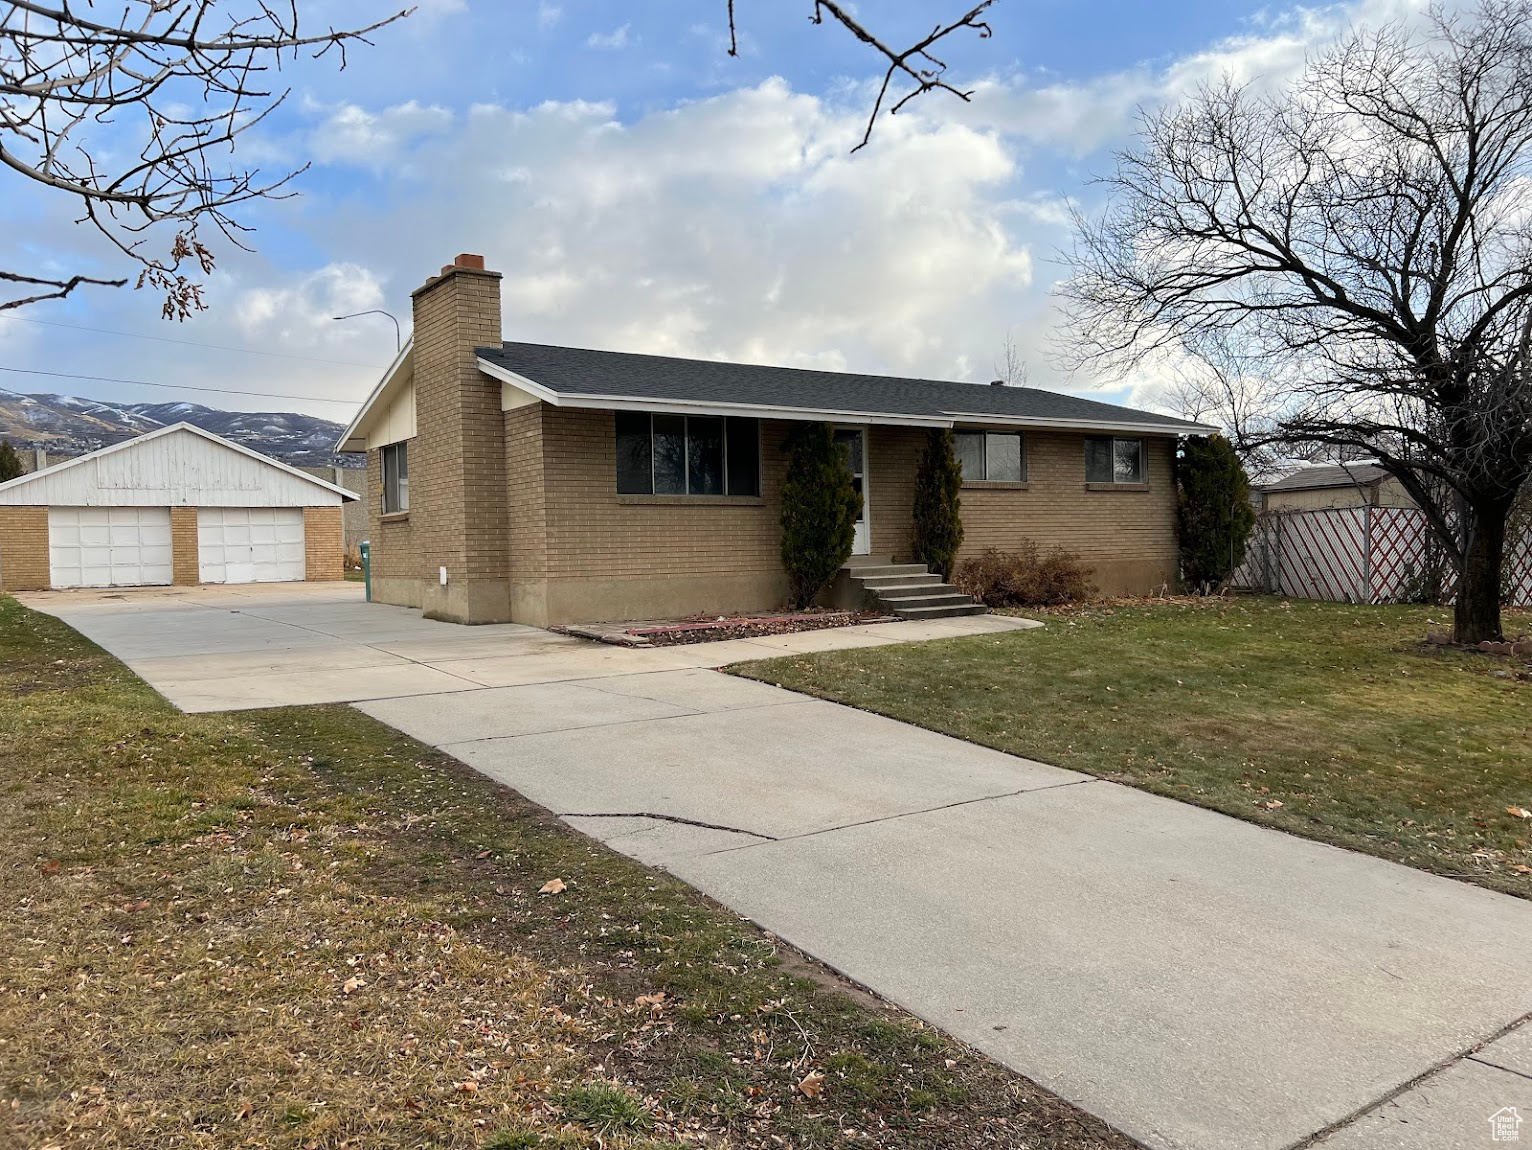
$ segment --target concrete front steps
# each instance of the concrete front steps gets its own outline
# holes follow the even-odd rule
[[[841,571],[842,578],[867,608],[885,611],[910,620],[940,618],[984,614],[988,608],[956,588],[943,582],[940,576],[932,573],[923,564],[896,564],[887,559],[855,557]]]

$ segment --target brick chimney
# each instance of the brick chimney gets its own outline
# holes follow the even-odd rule
[[[481,255],[461,254],[413,293],[413,360],[418,438],[410,460],[411,507],[415,538],[421,554],[423,611],[426,617],[461,623],[505,622],[510,619],[508,530],[503,419],[499,383],[483,375],[476,366],[475,348],[501,345],[500,273],[486,270]]]

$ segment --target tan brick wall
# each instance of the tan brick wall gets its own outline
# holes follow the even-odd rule
[[[367,452],[367,536],[371,546],[370,559],[373,601],[420,608],[423,580],[423,562],[410,514],[385,517],[382,512],[381,452],[375,450]],[[408,443],[412,468],[419,441],[411,439]]]
[[[543,426],[543,404],[534,404],[504,412],[505,471],[507,487],[507,517],[512,616],[519,621],[548,622],[547,527],[548,515]]]
[[[966,486],[961,493],[966,537],[959,560],[992,547],[1009,551],[1028,538],[1046,550],[1057,546],[1079,554],[1092,569],[1103,592],[1111,594],[1148,593],[1167,583],[1174,585],[1177,577],[1176,501],[1173,472],[1174,440],[1167,438],[1145,438],[1146,480],[1143,490],[1091,490],[1085,482],[1084,435],[1031,431],[1026,435],[1027,483],[1024,490]]]
[[[960,560],[988,549],[1011,550],[1028,538],[1047,550],[1058,546],[1079,553],[1096,573],[1096,580],[1106,593],[1142,593],[1175,581],[1178,568],[1173,467],[1174,441],[1168,438],[1146,438],[1146,490],[1091,490],[1085,482],[1084,434],[1027,431],[1028,482],[1020,488],[966,486],[961,493],[965,534]],[[874,427],[870,429],[867,487],[871,517],[872,553],[904,561],[910,559],[915,472],[927,436],[925,429]]]
[[[415,540],[420,552],[422,606],[428,616],[461,622],[492,622],[510,619],[510,583],[504,419],[500,406],[500,385],[477,369],[475,347],[500,345],[499,274],[454,266],[414,293],[414,368],[417,432],[410,451],[410,491]],[[436,572],[443,566],[448,570],[448,586],[441,586]]]
[[[313,506],[304,508],[306,581],[340,580],[344,573],[344,535],[342,506]]]
[[[785,601],[786,583],[780,567],[780,492],[787,461],[780,448],[791,424],[771,420],[762,423],[762,497],[742,500],[617,496],[615,489],[615,426],[613,413],[541,406],[515,410],[505,415],[515,619],[538,624],[776,608]],[[1029,538],[1045,548],[1063,546],[1082,555],[1106,593],[1144,593],[1174,580],[1177,566],[1172,440],[1147,439],[1145,490],[1090,490],[1085,481],[1083,435],[1033,432],[1028,435],[1029,481],[1023,489],[964,488],[965,556],[992,546],[1005,550]],[[915,466],[926,435],[922,429],[874,428],[870,432],[867,483],[874,555],[909,558]]]
[[[0,507],[0,590],[9,591],[48,589],[51,577],[49,554],[48,511],[46,507],[19,506],[15,507]]]
[[[198,535],[198,510],[194,507],[171,507],[170,518],[172,549],[172,584],[178,586],[194,586],[200,582],[200,557]]]

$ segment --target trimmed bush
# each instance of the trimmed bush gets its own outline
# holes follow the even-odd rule
[[[1182,579],[1190,589],[1205,593],[1220,587],[1244,560],[1247,542],[1255,523],[1255,514],[1250,502],[1248,476],[1231,443],[1221,435],[1182,438],[1177,458],[1178,524]]]
[[[959,565],[953,580],[955,586],[990,607],[1021,607],[1057,605],[1088,600],[1096,596],[1097,588],[1077,554],[1057,549],[1042,554],[1033,541],[1024,541],[1015,552],[1002,552],[992,549]]]
[[[782,449],[790,455],[782,492],[782,562],[790,582],[793,607],[807,607],[828,584],[852,553],[856,523],[861,515],[862,498],[853,485],[847,449],[835,440],[833,428],[827,423],[798,423],[789,434]]]
[[[951,429],[931,428],[918,464],[914,494],[912,548],[913,558],[950,582],[956,557],[964,536],[960,498],[962,472],[954,452],[954,437]]]

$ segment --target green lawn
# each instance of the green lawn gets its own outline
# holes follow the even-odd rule
[[[187,717],[64,624],[0,596],[0,1100],[0,1145],[109,1150],[244,1146],[291,1150],[690,1146],[1131,1148],[1127,1139],[920,1023],[851,989],[684,885],[611,852],[462,765],[341,706]]]
[[[1016,754],[1118,781],[1275,827],[1532,898],[1532,821],[1506,809],[1532,810],[1532,665],[1423,644],[1430,620],[1446,627],[1449,612],[1422,608],[1365,608],[1272,599],[1182,600],[1147,605],[1105,606],[1049,613],[1045,630],[849,651],[751,664],[740,672]],[[1532,630],[1532,615],[1511,613],[1507,630]]]

